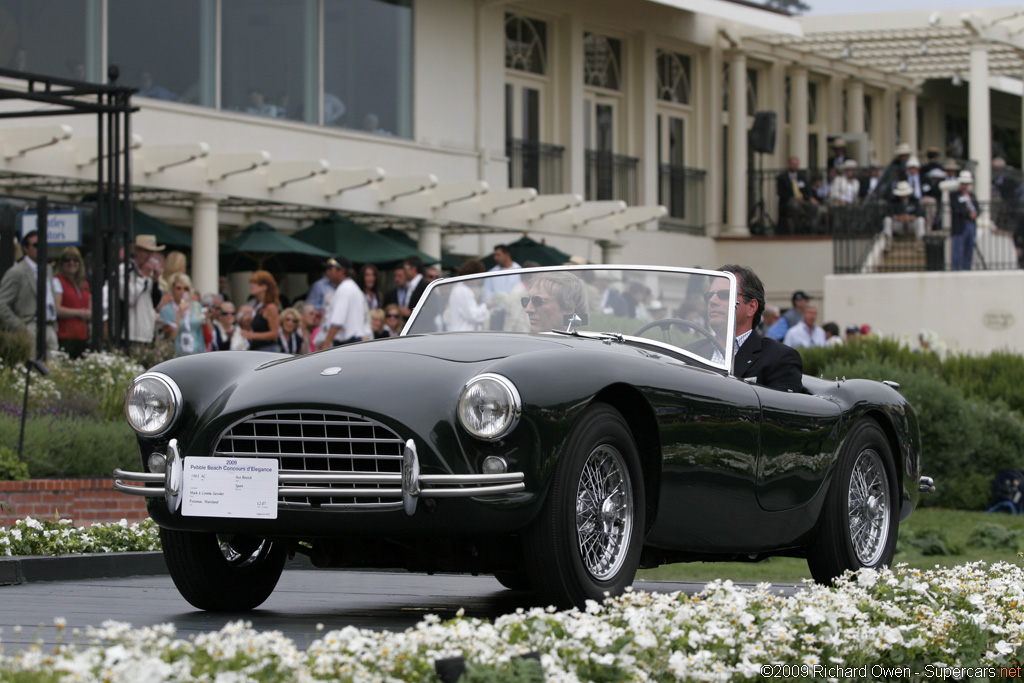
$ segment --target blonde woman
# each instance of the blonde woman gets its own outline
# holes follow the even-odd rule
[[[69,246],[62,251],[59,260],[59,270],[53,281],[53,292],[58,318],[58,346],[72,358],[77,358],[82,355],[88,343],[89,333],[88,321],[91,317],[91,301],[89,285],[85,271],[85,266],[80,252],[75,246]]]
[[[177,251],[171,251],[166,254],[164,258],[163,270],[159,277],[158,281],[160,288],[163,293],[163,297],[158,308],[162,307],[173,300],[172,281],[175,276],[180,273],[187,274],[187,257],[183,252]]]
[[[200,307],[193,299],[193,290],[192,283],[188,275],[180,272],[172,276],[169,283],[172,300],[160,309],[159,318],[161,328],[166,338],[174,342],[176,357],[198,353],[206,350],[203,329],[204,316]]]
[[[278,286],[272,274],[264,270],[257,270],[249,278],[250,294],[256,301],[253,311],[253,316],[250,330],[243,330],[243,337],[249,341],[250,349],[272,352],[281,352],[279,314],[280,306]]]
[[[399,336],[404,325],[405,320],[401,313],[401,309],[398,304],[392,303],[386,306],[385,311],[385,328],[389,333],[390,336]]]
[[[281,330],[279,336],[281,349],[284,353],[297,354],[301,353],[304,340],[303,331],[301,328],[301,315],[297,309],[292,306],[283,310],[280,317],[281,322],[280,326]]]

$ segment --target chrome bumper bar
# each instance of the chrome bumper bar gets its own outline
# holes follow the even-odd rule
[[[417,500],[421,497],[436,498],[471,497],[520,492],[525,490],[524,476],[522,472],[495,474],[420,474],[418,458],[414,442],[410,440],[406,442],[401,473],[322,473],[281,470],[278,476],[278,496],[322,497],[343,496],[355,498],[393,498],[402,500],[407,513],[415,513]],[[170,512],[176,511],[180,498],[182,465],[176,442],[171,441],[166,473],[149,473],[114,470],[114,489],[125,494],[148,497],[167,497]],[[365,486],[370,488],[330,488],[330,485]]]
[[[925,476],[921,476],[919,482],[919,493],[935,493],[936,489],[935,488],[934,481],[932,477]]]

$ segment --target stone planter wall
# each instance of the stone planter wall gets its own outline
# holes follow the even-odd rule
[[[131,496],[114,491],[112,478],[96,478],[92,479],[40,479],[24,481],[0,481],[0,525],[9,526],[18,520],[30,516],[34,518],[61,518],[70,519],[80,526],[98,522],[116,522],[124,518],[130,523],[142,521],[148,517],[144,497]]]

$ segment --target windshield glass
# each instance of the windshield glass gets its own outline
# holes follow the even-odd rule
[[[647,343],[700,358],[722,368],[731,367],[732,344],[721,343],[733,335],[736,289],[732,274],[694,269],[599,265],[508,270],[437,280],[429,286],[401,335],[446,332],[497,332],[532,334],[575,333],[585,336],[605,334],[622,335],[626,343]]]

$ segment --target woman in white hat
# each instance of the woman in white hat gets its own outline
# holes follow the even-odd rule
[[[951,270],[970,270],[975,247],[976,227],[977,218],[980,212],[980,205],[975,195],[971,192],[970,188],[973,182],[973,177],[970,171],[962,170],[958,177],[960,188],[958,194],[951,196],[952,259]]]

